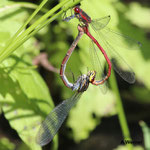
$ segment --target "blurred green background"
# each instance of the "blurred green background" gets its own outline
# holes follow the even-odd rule
[[[52,109],[63,100],[72,96],[73,92],[64,85],[58,73],[63,59],[68,49],[78,33],[77,28],[78,20],[74,19],[69,22],[62,22],[63,14],[51,23],[38,32],[35,36],[31,38],[21,46],[0,64],[0,114],[0,150],[23,150],[31,149],[35,150],[42,149],[35,142],[35,137],[41,122]],[[139,144],[134,144],[134,150],[141,150],[149,148],[150,131],[146,125],[139,125],[139,121],[144,120],[150,127],[150,82],[149,78],[150,70],[150,1],[146,0],[141,1],[127,0],[83,0],[80,7],[88,13],[93,19],[100,18],[111,14],[111,20],[108,26],[116,31],[129,36],[141,42],[142,46],[132,51],[132,47],[127,41],[123,41],[128,49],[126,50],[118,48],[116,50],[132,68],[136,76],[136,82],[133,84],[129,84],[116,74],[116,80],[123,105],[132,140],[139,141]],[[72,109],[67,119],[59,131],[59,144],[56,136],[55,142],[44,147],[44,149],[55,149],[59,146],[58,150],[109,150],[113,149],[122,150],[128,149],[125,145],[120,143],[123,139],[123,134],[119,123],[116,99],[116,94],[112,87],[112,76],[107,83],[107,91],[104,95],[98,87],[91,85],[81,98],[77,105]],[[21,26],[37,7],[42,2],[38,0],[30,1],[17,1],[0,0],[0,49],[6,46],[7,42]],[[90,60],[89,53],[90,41],[84,34],[77,47],[68,63],[67,70],[67,75],[72,82],[72,76],[70,72],[73,72],[76,79],[80,74],[80,71],[85,74]],[[32,62],[42,53],[47,54],[50,66],[55,68],[50,71],[41,64],[36,69],[32,66]],[[47,1],[44,7],[28,25],[28,27],[46,12],[58,4],[60,1]],[[70,10],[68,10],[66,15],[70,15]],[[116,40],[114,44],[119,44]]]

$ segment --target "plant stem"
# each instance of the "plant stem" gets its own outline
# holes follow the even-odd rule
[[[14,40],[15,42],[15,40],[17,37],[23,30],[27,25],[35,16],[42,8],[48,0],[43,0],[39,6],[37,8],[27,20],[15,34],[8,42],[6,45],[6,47],[1,51],[5,51]]]
[[[124,141],[130,140],[131,142],[131,139],[129,129],[127,123],[127,122],[124,111],[121,98],[120,95],[116,81],[115,74],[114,75],[114,71],[112,68],[112,71],[110,79],[110,83],[111,87],[115,94],[116,98],[116,104],[118,115],[119,120],[122,131],[124,137]],[[131,144],[127,144],[127,146],[128,150],[132,150],[133,149],[133,145]]]
[[[77,0],[74,2],[73,2],[66,7],[59,11],[57,14],[53,15],[56,11],[57,11],[67,3],[71,0],[65,0],[59,4],[49,11],[44,15],[36,21],[27,29],[23,32],[22,31],[35,15],[43,6],[44,3],[43,2],[41,6],[36,9],[39,9],[35,11],[24,24],[17,32],[9,42],[4,49],[0,51],[0,62],[1,62],[6,58],[15,50],[27,40],[32,36],[34,35],[41,29],[45,26],[47,25],[54,20],[65,11],[66,11],[71,7],[72,7],[80,2],[82,0]],[[52,14],[53,16],[50,18],[49,18]],[[45,3],[45,0],[44,1]],[[50,19],[47,19],[48,18]]]
[[[145,148],[146,150],[150,150],[150,130],[147,125],[144,121],[140,121],[139,123],[141,127],[143,132],[144,142]]]

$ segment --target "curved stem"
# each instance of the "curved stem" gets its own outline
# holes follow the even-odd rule
[[[122,131],[124,138],[124,140],[129,140],[131,141],[130,131],[129,130],[127,122],[125,115],[125,113],[123,107],[122,102],[118,88],[116,81],[115,74],[114,75],[114,71],[112,68],[112,71],[110,79],[110,83],[111,87],[115,94],[116,98],[116,106],[118,114],[118,117]],[[128,150],[132,150],[133,149],[133,145],[132,144],[128,144],[126,145],[128,149]]]

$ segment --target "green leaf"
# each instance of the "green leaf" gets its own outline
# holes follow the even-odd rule
[[[49,91],[44,82],[36,71],[27,67],[30,67],[29,62],[31,62],[31,60],[26,56],[22,57],[21,59],[15,55],[12,55],[10,58],[6,59],[3,63],[5,69],[1,70],[0,72],[1,76],[0,80],[2,86],[0,90],[1,92],[1,102],[5,116],[9,122],[11,126],[15,129],[23,141],[32,149],[40,149],[40,147],[35,143],[35,139],[39,126],[41,122],[52,109],[53,107],[53,103],[49,95]],[[18,49],[18,51],[22,49],[23,51],[23,47],[22,47]]]
[[[0,7],[3,7],[7,2],[7,0],[1,0],[0,3]]]
[[[150,20],[147,18],[150,18],[150,11],[149,7],[140,5],[140,4],[136,2],[132,2],[131,4],[130,2],[129,9],[129,10],[126,14],[127,18],[134,24],[142,28],[150,28]]]
[[[6,118],[9,122],[12,128],[16,130],[21,139],[27,144],[30,149],[37,150],[42,148],[36,144],[35,138],[37,134],[40,124],[46,116],[54,107],[53,102],[49,93],[49,91],[45,83],[41,77],[37,72],[32,65],[32,56],[39,52],[39,47],[35,46],[36,41],[33,37],[20,47],[8,58],[4,60],[0,67],[0,80],[1,84],[0,89],[0,105],[3,111]],[[10,13],[9,17],[3,13],[4,16],[0,20],[0,48],[4,47],[7,41],[18,29],[24,21],[28,14],[26,10],[14,11],[17,13]],[[57,144],[57,138],[55,142]]]
[[[42,120],[41,115],[46,116],[46,115],[52,107],[53,106],[49,103],[50,99],[48,95],[48,92],[44,86],[44,84],[39,86],[42,82],[40,81],[35,81],[38,80],[36,79],[41,80],[39,76],[36,72],[31,70],[31,71],[22,72],[18,73],[18,79],[16,80],[15,76],[13,79],[6,73],[1,69],[0,71],[1,77],[0,76],[1,85],[2,85],[0,89],[1,93],[0,94],[0,102],[4,113],[12,128],[14,128],[18,133],[21,138],[30,148],[35,149],[39,149],[41,148],[37,146],[35,142],[35,137],[37,133],[37,126],[40,125],[40,124]],[[42,108],[46,110],[42,112]],[[18,82],[23,82],[21,83]]]

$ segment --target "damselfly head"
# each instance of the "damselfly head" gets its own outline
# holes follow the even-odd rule
[[[74,9],[75,14],[79,14],[80,13],[80,9],[79,6],[75,6]]]
[[[96,75],[96,71],[89,71],[87,75],[89,78],[89,82],[91,82],[91,84],[94,80]]]

